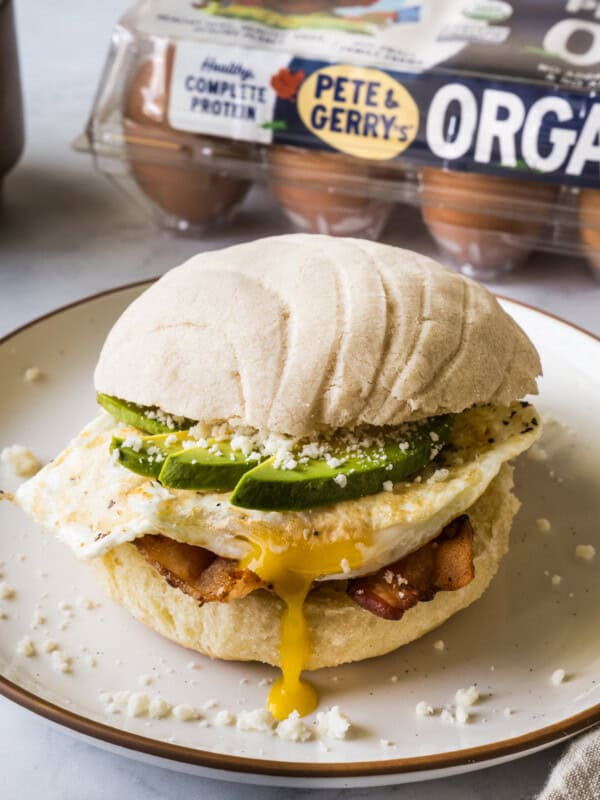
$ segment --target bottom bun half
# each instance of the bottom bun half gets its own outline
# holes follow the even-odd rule
[[[312,641],[312,651],[306,667],[312,670],[370,658],[387,653],[424,635],[479,598],[497,571],[502,558],[507,551],[511,524],[519,505],[512,492],[512,468],[505,464],[483,495],[467,512],[475,532],[474,554],[475,578],[468,586],[453,592],[439,592],[431,602],[422,602],[406,612],[400,621],[384,620],[359,607],[345,594],[345,582],[330,582],[312,591],[305,602],[305,613]],[[262,590],[230,603],[210,603],[200,606],[190,597],[168,583],[139,553],[133,544],[122,544],[92,563],[103,586],[114,600],[129,610],[134,617],[159,633],[183,646],[215,658],[244,661],[253,660],[279,666],[279,633],[283,604],[275,595]]]

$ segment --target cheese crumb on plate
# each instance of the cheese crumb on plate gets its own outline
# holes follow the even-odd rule
[[[15,444],[5,447],[0,454],[0,460],[19,477],[30,477],[36,474],[40,470],[42,465],[35,455],[25,446],[19,444]]]
[[[237,717],[236,728],[241,731],[253,731],[265,732],[273,730],[274,720],[270,712],[266,709],[262,708],[252,710],[240,711]]]
[[[312,734],[310,730],[302,721],[298,712],[293,711],[288,718],[280,721],[276,728],[276,735],[287,741],[298,742],[304,742],[311,738]]]
[[[339,739],[345,739],[351,727],[351,722],[348,717],[341,712],[339,706],[336,705],[327,711],[317,713],[316,722],[317,730],[320,735],[326,738]]]
[[[22,656],[27,657],[34,657],[37,653],[35,645],[33,641],[29,636],[25,636],[18,642],[17,647],[17,653]]]
[[[575,556],[580,559],[588,561],[592,560],[596,556],[596,551],[594,546],[590,544],[580,544],[575,546]]]

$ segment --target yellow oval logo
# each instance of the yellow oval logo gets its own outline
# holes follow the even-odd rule
[[[298,94],[297,106],[300,117],[309,130],[336,150],[365,159],[380,160],[391,159],[405,150],[415,139],[419,123],[419,110],[411,95],[402,84],[380,70],[346,65],[334,65],[314,72],[302,84]]]

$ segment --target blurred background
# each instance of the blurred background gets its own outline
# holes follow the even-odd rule
[[[300,156],[286,144],[269,156],[262,147],[223,145],[219,138],[176,136],[166,123],[161,85],[171,67],[166,44],[144,45],[129,51],[113,37],[113,57],[125,51],[126,72],[119,72],[113,59],[103,77],[110,92],[99,100],[95,122],[86,141],[82,136],[91,113],[116,22],[128,7],[125,0],[86,3],[64,0],[59,4],[21,0],[15,10],[24,106],[25,138],[23,153],[4,181],[0,231],[0,336],[53,309],[103,290],[160,275],[197,252],[252,238],[303,229],[375,236],[386,242],[421,251],[486,280],[492,290],[552,312],[600,335],[600,291],[592,237],[586,244],[582,231],[597,225],[581,212],[577,191],[527,187],[519,178],[511,190],[493,177],[474,185],[466,175],[449,183],[434,169],[425,180],[420,168],[399,167],[365,171],[359,159],[311,150]],[[105,797],[108,784],[116,797],[138,791],[145,797],[236,797],[240,787],[200,781],[102,753],[82,742],[76,743],[0,698],[0,765],[5,797],[34,797],[42,780],[53,788],[50,797]],[[453,798],[526,798],[538,791],[561,747],[491,770],[435,783],[355,793],[354,797]],[[220,169],[209,179],[201,169],[191,181],[190,197],[180,187],[190,159],[216,159]],[[279,100],[293,98],[298,67],[276,81]],[[249,797],[277,797],[282,790],[245,789]],[[10,44],[2,40],[0,65],[6,77]],[[77,139],[79,149],[97,148],[100,175],[89,152],[77,152],[72,145]],[[129,130],[114,125],[126,107]],[[209,195],[216,203],[205,208],[194,200]],[[336,792],[315,792],[311,797],[336,797]],[[7,106],[2,107],[2,124],[7,132]],[[11,3],[0,3],[4,15]],[[305,795],[290,789],[288,797]]]
[[[155,151],[163,159],[164,143],[181,143],[155,111],[167,57],[158,45],[136,45],[127,65],[103,76],[115,94],[95,116],[99,151],[126,154],[130,159],[101,155],[98,166],[110,173],[110,181],[95,168],[91,154],[76,152],[71,145],[85,129],[106,61],[114,25],[128,7],[124,0],[107,0],[99,5],[62,1],[60,7],[23,0],[16,11],[25,118],[25,145],[22,157],[5,179],[0,244],[0,332],[4,333],[52,308],[104,289],[161,274],[200,249],[213,249],[234,241],[301,229],[348,231],[351,235],[374,233],[384,241],[415,249],[469,268],[469,252],[481,250],[483,228],[492,229],[487,261],[470,264],[473,273],[488,278],[491,289],[542,307],[598,332],[600,287],[588,260],[563,253],[532,252],[531,239],[547,245],[561,233],[541,229],[536,213],[552,224],[560,214],[543,195],[546,185],[534,189],[533,205],[518,209],[523,188],[508,192],[488,177],[488,188],[458,185],[453,175],[450,191],[437,170],[426,187],[429,228],[443,239],[439,227],[449,229],[455,241],[441,250],[429,234],[417,204],[423,199],[418,174],[397,166],[391,175],[364,175],[354,157],[310,150],[300,157],[289,147],[272,148],[279,153],[266,164],[265,155],[244,142],[245,152],[223,152],[220,139],[200,137],[199,158],[211,158],[234,169],[251,169],[246,181],[239,176],[212,179],[207,192],[216,199],[216,207],[201,207],[192,221],[177,215],[193,206],[194,195],[206,196],[206,173],[197,171],[198,188],[190,199],[178,195],[186,167],[172,161],[157,165]],[[128,142],[118,139],[112,119],[117,101],[128,103],[129,124],[144,127],[142,146],[135,128]],[[575,211],[569,209],[572,239]],[[510,217],[513,205],[521,228]],[[487,201],[488,213],[476,215]],[[382,203],[382,192],[394,202]]]

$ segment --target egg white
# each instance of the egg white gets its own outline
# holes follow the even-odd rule
[[[318,575],[319,579],[345,578],[371,572],[412,552],[439,534],[444,525],[467,510],[482,495],[504,463],[528,448],[540,435],[539,418],[534,408],[516,403],[510,409],[489,407],[473,408],[455,417],[450,447],[443,451],[442,460],[421,471],[417,479],[397,483],[392,490],[305,512],[265,512],[236,508],[229,504],[230,493],[203,493],[165,488],[156,481],[134,474],[112,459],[110,451],[111,437],[132,431],[104,412],[86,426],[58,457],[18,489],[15,500],[41,526],[53,532],[81,559],[97,558],[118,545],[148,534],[161,534],[189,544],[205,547],[220,556],[243,560],[258,541],[276,552],[293,546],[312,549],[346,541],[356,544],[361,552],[362,563],[354,568]]]

